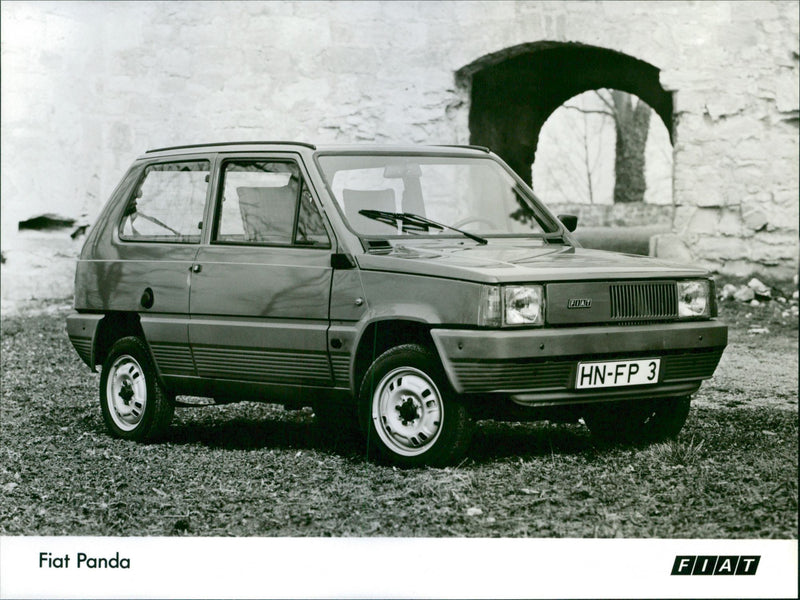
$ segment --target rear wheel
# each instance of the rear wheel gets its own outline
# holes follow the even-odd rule
[[[594,406],[587,410],[584,419],[592,434],[597,440],[606,443],[620,442],[627,443],[645,443],[661,441],[677,436],[684,424],[688,415],[690,404],[690,396],[618,402],[609,405],[603,404]]]
[[[451,389],[438,359],[429,349],[417,344],[407,344],[390,349],[376,359],[366,373],[359,394],[363,427],[366,432],[368,449],[389,462],[404,466],[434,465],[441,466],[452,464],[464,456],[472,434],[472,425],[466,408]]]
[[[104,421],[110,432],[117,437],[140,441],[153,439],[162,435],[168,427],[174,413],[174,404],[157,379],[155,368],[146,344],[139,337],[129,336],[118,340],[111,348],[103,364],[100,382],[100,395],[101,409]]]

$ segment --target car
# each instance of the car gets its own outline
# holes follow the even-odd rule
[[[300,142],[231,142],[150,149],[129,168],[88,234],[76,266],[74,311],[67,317],[67,333],[81,359],[92,369],[101,366],[99,397],[103,420],[112,435],[133,441],[164,437],[175,409],[195,396],[221,403],[243,400],[277,403],[292,409],[310,406],[323,424],[362,434],[368,454],[400,466],[453,464],[465,457],[477,419],[584,422],[600,443],[646,443],[677,436],[688,415],[691,396],[714,372],[727,343],[727,327],[718,321],[713,280],[705,269],[643,257],[582,248],[573,235],[578,217],[552,214],[528,185],[489,149],[473,146],[314,145]]]

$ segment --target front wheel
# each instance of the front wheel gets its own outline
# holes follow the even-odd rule
[[[645,443],[658,442],[677,436],[684,424],[688,415],[690,404],[690,397],[661,398],[633,401],[616,402],[609,405],[596,405],[587,410],[584,419],[592,434],[597,440],[606,443],[620,442],[625,443]]]
[[[131,440],[142,441],[157,438],[165,432],[174,414],[174,404],[168,396],[158,380],[151,356],[142,339],[131,336],[120,339],[113,345],[104,362],[100,382],[100,397],[102,416],[107,427],[114,436]]]
[[[363,380],[359,394],[362,424],[366,432],[368,451],[376,451],[379,456],[389,462],[403,466],[419,466],[423,465],[442,466],[454,463],[465,455],[472,432],[472,424],[467,410],[451,389],[438,359],[429,349],[417,344],[407,344],[387,350],[372,363]]]

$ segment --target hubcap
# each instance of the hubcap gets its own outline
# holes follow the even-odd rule
[[[420,370],[410,367],[404,367],[391,371],[380,380],[373,395],[372,406],[372,419],[379,437],[389,449],[398,454],[406,456],[420,455],[430,449],[440,435],[443,418],[443,405],[440,392],[430,377]]]
[[[110,369],[107,381],[106,394],[109,412],[115,424],[124,431],[131,431],[139,425],[144,415],[147,398],[147,388],[144,374],[140,365],[134,358],[128,355],[122,355],[115,360]]]

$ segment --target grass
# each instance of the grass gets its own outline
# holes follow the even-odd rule
[[[703,389],[683,431],[676,441],[644,447],[622,446],[609,449],[596,448],[584,426],[481,422],[467,459],[456,468],[401,470],[366,462],[358,441],[317,426],[310,410],[288,412],[274,405],[244,403],[219,407],[179,409],[166,441],[140,445],[111,438],[102,425],[97,398],[98,378],[79,361],[64,332],[63,309],[49,314],[8,319],[2,322],[2,400],[0,404],[0,533],[11,535],[427,536],[761,538],[797,538],[797,409],[702,402],[704,394],[726,394],[718,388]]]

